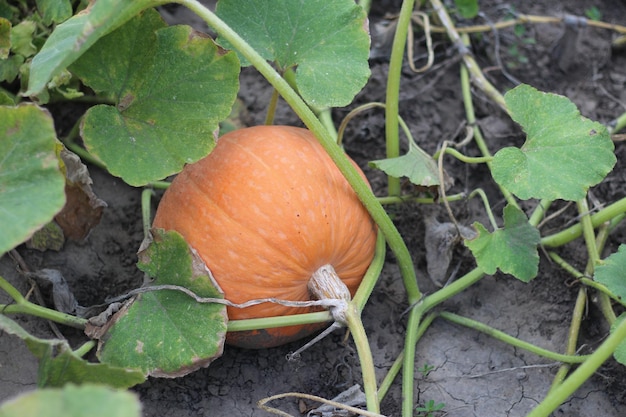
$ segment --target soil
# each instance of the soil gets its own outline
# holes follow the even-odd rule
[[[133,389],[141,398],[145,416],[269,416],[255,404],[266,396],[296,391],[330,399],[361,381],[359,363],[351,340],[340,330],[303,353],[297,362],[286,361],[286,355],[300,347],[303,341],[267,350],[248,350],[229,347],[210,367],[177,379],[151,379]],[[415,402],[422,405],[430,400],[445,404],[442,416],[524,416],[545,397],[559,364],[510,346],[475,331],[437,319],[417,345]],[[472,47],[478,62],[501,92],[513,87],[512,79],[569,97],[587,117],[607,124],[626,110],[626,51],[611,49],[612,31],[581,27],[575,51],[562,47],[563,25],[529,25],[520,39],[510,29],[474,37]],[[106,296],[121,294],[140,285],[144,277],[136,268],[136,252],[142,239],[140,192],[95,167],[90,167],[95,193],[108,204],[101,222],[83,242],[67,242],[61,251],[40,252],[22,247],[17,249],[32,270],[51,268],[61,270],[81,306],[101,303]],[[570,277],[541,254],[540,276],[527,284],[502,274],[486,277],[472,287],[440,307],[472,318],[553,351],[564,351],[569,322],[578,289]],[[461,140],[464,118],[457,53],[441,34],[434,37],[435,67],[418,75],[406,67],[403,71],[400,112],[420,146],[431,154],[446,140]],[[380,380],[403,348],[407,303],[396,261],[389,253],[383,272],[363,315]],[[555,412],[554,416],[624,416],[626,373],[612,359]],[[606,22],[626,22],[626,3],[617,0],[556,2],[545,0],[530,2],[481,1],[482,22],[502,20],[512,4],[519,13],[551,16],[582,15],[594,5]],[[346,150],[365,170],[377,195],[385,195],[385,177],[366,166],[368,161],[384,158],[384,114],[373,109],[351,122],[344,138]],[[421,289],[427,293],[437,289],[428,276],[425,253],[425,218],[433,214],[440,222],[449,220],[442,206],[430,207],[409,203],[388,207],[413,256]],[[36,387],[37,364],[21,340],[3,333],[0,337],[0,401]],[[525,139],[518,128],[478,90],[473,91],[479,124],[492,150],[512,144],[520,146]],[[501,213],[504,203],[484,167],[461,164],[449,157],[445,167],[456,183],[449,193],[484,188],[496,213]],[[334,120],[340,121],[351,109],[365,102],[384,101],[387,70],[386,46],[375,38],[376,57],[371,60],[372,78],[350,107],[333,110]],[[252,69],[242,71],[240,96],[249,111],[248,124],[262,124],[271,89]],[[610,203],[625,195],[625,147],[617,142],[618,165],[603,183],[593,189],[592,194],[599,203]],[[608,333],[593,302],[586,313],[580,341],[585,353],[598,346]],[[453,213],[465,226],[477,221],[487,225],[483,207],[476,199],[452,204]],[[559,254],[581,270],[585,268],[586,248],[580,239],[559,250]],[[25,293],[29,287],[17,273],[14,261],[7,256],[0,259],[0,274]],[[389,416],[400,416],[401,388],[398,380],[382,402],[382,412]],[[400,1],[373,2],[371,27],[379,27],[386,13],[398,12]],[[15,317],[21,325],[40,337],[53,337],[49,326],[39,318]],[[451,269],[458,277],[474,267],[474,260],[460,248],[454,254]],[[271,403],[293,416],[301,415],[300,406],[315,406],[313,402],[289,398]],[[545,235],[576,216],[575,207],[567,207],[563,214],[541,227]],[[202,29],[202,25],[182,9],[171,7],[166,11],[174,21],[185,22]],[[297,117],[283,104],[279,109],[275,123],[299,125]],[[614,253],[626,234],[623,225],[610,236],[605,254]],[[418,33],[414,42],[418,67],[424,62],[424,42]],[[62,328],[63,333],[73,341],[81,339],[78,332]],[[463,150],[468,155],[479,155],[473,144]],[[500,59],[509,74],[496,69]],[[69,121],[56,120],[60,128],[71,125]],[[425,375],[418,371],[426,365],[433,369]],[[70,121],[81,113],[64,112]],[[9,300],[0,293],[0,304]]]

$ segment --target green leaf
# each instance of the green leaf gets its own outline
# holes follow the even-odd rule
[[[504,228],[490,233],[479,223],[472,224],[478,232],[478,237],[471,240],[465,240],[465,244],[473,253],[479,267],[488,274],[494,274],[498,268],[503,272],[514,276],[523,282],[528,282],[537,275],[539,259],[537,247],[540,241],[540,235],[538,230],[529,224],[526,215],[515,206],[507,205],[504,210]]]
[[[102,338],[99,356],[102,362],[122,367],[140,368],[148,375],[170,377],[183,376],[209,364],[222,354],[227,322],[225,305],[216,303],[200,303],[180,291],[161,289],[144,293],[136,297],[132,303],[114,316],[114,321],[107,334]],[[154,242],[140,254],[139,268],[156,279],[151,285],[171,284],[185,287],[202,297],[223,298],[222,294],[197,254],[192,251],[179,233],[154,230]]]
[[[404,155],[394,158],[390,158],[381,160],[371,161],[369,165],[385,172],[386,174],[396,178],[407,177],[412,184],[428,187],[437,186],[440,184],[437,164],[432,157],[416,146],[410,146],[408,152]]]
[[[622,365],[626,365],[626,341],[622,341],[617,347],[613,355],[616,361],[622,364]],[[613,333],[626,317],[626,313],[622,313],[611,325],[610,332]]]
[[[23,394],[5,403],[0,406],[0,417],[36,417],[40,416],[53,417],[141,417],[141,403],[135,394],[125,391],[117,391],[103,386],[91,385],[80,386],[68,385],[61,389],[43,389]]]
[[[59,162],[55,153],[56,139],[52,118],[47,112],[34,105],[23,105],[16,107],[0,106],[0,190],[0,255],[26,240],[37,230],[52,220],[55,214],[61,210],[65,202],[64,177],[59,168]]]
[[[29,57],[33,55],[37,52],[37,49],[33,43],[33,38],[37,25],[34,21],[24,20],[11,29],[11,50],[15,53],[23,56],[24,57]]]
[[[211,39],[187,26],[167,27],[155,10],[148,10],[117,30],[103,38],[70,68],[86,85],[113,98],[117,106],[101,105],[90,108],[83,121],[82,134],[88,150],[104,162],[111,173],[122,178],[131,185],[141,186],[179,172],[185,164],[195,162],[208,154],[214,146],[214,135],[220,121],[228,117],[238,90],[239,63],[235,54],[219,48]]]
[[[454,0],[455,5],[460,16],[464,18],[469,19],[473,18],[477,16],[479,11],[479,7],[478,0]]]
[[[594,276],[594,280],[606,286],[610,291],[621,299],[626,301],[626,245],[622,244],[619,247],[617,252],[610,255],[610,256],[603,260],[602,264],[596,267]]]
[[[160,4],[155,0],[99,0],[91,3],[88,8],[57,26],[47,40],[42,48],[33,59],[31,66],[28,89],[23,95],[30,96],[35,96],[42,92],[49,81],[78,58],[86,51],[100,38],[123,24],[141,11],[151,6]]]
[[[521,149],[510,147],[501,149],[493,158],[492,173],[496,182],[520,198],[579,200],[585,196],[588,188],[599,183],[612,169],[616,161],[613,151],[614,147],[607,129],[601,124],[582,117],[574,104],[565,97],[541,92],[527,85],[521,85],[505,94],[505,100],[512,118],[519,123],[527,134],[527,140]]]
[[[50,353],[41,358],[39,367],[38,378],[38,385],[41,387],[61,387],[69,383],[81,384],[90,383],[103,384],[115,388],[126,389],[145,382],[146,378],[144,374],[138,370],[121,368],[101,363],[91,363],[78,356],[66,346],[59,352],[53,356],[51,347]]]
[[[68,19],[72,16],[72,5],[70,0],[36,0],[37,8],[43,19],[43,22],[47,25],[60,23]]]
[[[59,387],[69,383],[98,383],[121,389],[129,388],[145,381],[145,376],[139,371],[114,367],[104,364],[91,363],[76,355],[71,349],[66,340],[56,339],[44,339],[31,335],[14,321],[3,315],[0,315],[0,330],[7,333],[18,337],[23,340],[36,358],[40,360],[38,376],[38,386]]]
[[[347,106],[365,84],[370,74],[368,62],[370,41],[367,29],[367,16],[363,9],[351,0],[311,0],[303,1],[281,0],[258,0],[252,1],[220,0],[217,5],[216,13],[222,19],[267,60],[275,62],[281,72],[296,67],[296,87],[303,98],[308,104],[318,107]]]
[[[59,346],[67,345],[67,341],[60,339],[42,339],[30,334],[16,322],[4,315],[0,314],[0,330],[5,333],[16,336],[23,340],[33,355],[39,359],[45,356],[51,347],[55,348]]]
[[[20,68],[24,62],[24,57],[20,55],[12,55],[8,58],[0,61],[0,81],[6,81],[10,83],[13,82],[20,72]],[[11,102],[15,104],[15,101]]]

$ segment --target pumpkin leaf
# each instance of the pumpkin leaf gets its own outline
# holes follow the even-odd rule
[[[612,254],[603,260],[602,264],[598,265],[595,270],[594,280],[604,285],[614,294],[622,300],[626,300],[626,245],[623,244],[619,246],[618,251]]]
[[[72,16],[72,5],[70,0],[36,0],[37,8],[43,19],[44,24],[49,25],[53,23],[57,24],[66,20]]]
[[[407,153],[398,157],[379,160],[369,162],[370,166],[384,171],[386,174],[396,178],[407,177],[412,184],[427,187],[431,187],[440,185],[438,169],[437,164],[432,157],[417,146],[411,145]]]
[[[139,12],[153,5],[158,5],[155,0],[99,0],[92,3],[84,10],[58,25],[48,38],[39,52],[33,58],[30,70],[28,90],[23,94],[27,96],[35,96],[43,92],[48,82],[66,68],[86,51],[100,38],[123,24]]]
[[[52,354],[52,347],[49,347],[50,353],[43,356],[40,361],[38,376],[38,385],[41,387],[61,387],[68,383],[82,384],[91,383],[104,384],[113,388],[126,389],[145,382],[146,378],[144,374],[138,370],[117,367],[102,363],[91,363],[80,357],[70,350],[69,346],[55,355]]]
[[[123,389],[129,388],[145,381],[145,377],[141,372],[127,369],[112,367],[108,365],[91,363],[83,359],[73,352],[66,340],[56,339],[42,339],[30,334],[14,321],[4,315],[0,315],[0,329],[4,332],[18,337],[23,340],[34,356],[40,360],[38,376],[38,386],[59,387],[68,383],[96,383],[105,384],[111,387]]]
[[[83,416],[98,417],[141,417],[141,405],[137,395],[127,391],[112,390],[108,387],[90,384],[80,386],[68,385],[61,389],[55,388],[43,389],[26,393],[4,403],[0,407],[0,416],[5,417],[26,417],[37,416],[58,417],[79,417]]]
[[[528,198],[576,200],[583,198],[590,187],[599,183],[612,169],[617,160],[613,152],[614,147],[607,129],[601,124],[582,117],[574,104],[568,99],[562,96],[541,92],[527,85],[521,85],[507,92],[505,96],[506,105],[513,119],[522,126],[527,135],[526,141],[521,148],[509,147],[502,149],[495,154],[492,165],[492,173],[495,181],[523,200]]]
[[[218,123],[229,115],[238,90],[239,63],[235,54],[226,52],[217,46],[211,39],[187,26],[167,27],[157,12],[150,9],[99,41],[69,68],[86,84],[114,100],[116,105],[98,105],[89,109],[85,116],[81,130],[87,149],[105,163],[109,172],[136,186],[141,186],[179,172],[185,164],[194,162],[208,154],[214,146],[214,133],[218,128]]]
[[[206,366],[222,354],[227,324],[226,307],[221,303],[199,303],[180,291],[160,289],[139,294],[131,303],[114,315],[107,332],[100,340],[99,357],[102,362],[120,367],[138,368],[148,375],[166,377],[179,377]],[[202,297],[223,298],[221,291],[198,256],[177,232],[154,229],[153,234],[154,241],[144,250],[140,252],[139,268],[155,279],[150,285],[155,286],[166,284],[182,286]]]
[[[26,240],[36,231],[52,220],[55,214],[61,210],[65,202],[64,177],[59,168],[59,161],[55,152],[57,142],[52,118],[47,112],[34,105],[23,105],[15,107],[0,106],[0,175],[2,179],[0,192],[0,255]]]
[[[254,1],[220,0],[217,5],[216,14],[267,60],[275,62],[281,72],[296,68],[296,86],[303,99],[310,105],[320,107],[347,106],[368,80],[370,73],[368,61],[370,44],[365,11],[351,0],[311,0],[296,2],[289,0],[258,0]],[[225,41],[218,39],[225,47],[229,47]],[[250,64],[242,59],[244,65]]]
[[[514,276],[524,282],[528,282],[537,275],[539,259],[537,247],[540,241],[540,235],[538,230],[529,224],[526,215],[519,209],[511,205],[507,205],[504,210],[504,228],[489,233],[482,224],[477,222],[472,224],[479,234],[475,239],[465,240],[466,246],[470,249],[476,259],[478,266],[488,274],[494,274],[498,268],[503,272]]]

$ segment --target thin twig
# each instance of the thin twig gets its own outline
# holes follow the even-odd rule
[[[119,302],[127,299],[135,295],[154,291],[171,290],[182,292],[192,298],[199,303],[215,303],[237,308],[244,308],[264,303],[273,303],[289,307],[307,307],[318,306],[326,308],[335,308],[340,307],[346,303],[346,300],[331,299],[304,301],[296,301],[282,300],[274,298],[267,298],[250,300],[243,303],[235,303],[225,299],[209,297],[200,297],[192,291],[182,286],[167,284],[158,285],[142,287],[132,290],[127,293],[107,300],[107,303]]]
[[[285,417],[293,417],[292,415],[272,407],[266,405],[268,402],[284,398],[293,397],[306,399],[333,406],[333,407],[351,412],[355,414],[367,417],[386,417],[383,415],[343,404],[337,402],[313,395],[294,392],[290,392],[267,397],[261,400],[256,404],[262,409],[270,413]]]
[[[421,16],[423,20],[423,26],[426,40],[427,52],[427,63],[423,66],[419,68],[416,68],[414,62],[413,48],[414,38],[414,33],[412,25],[409,25],[408,29],[407,54],[409,66],[414,73],[421,73],[426,71],[432,67],[434,60],[434,53],[432,45],[432,39],[430,29],[430,20],[427,14],[423,12],[415,12],[413,15],[412,20],[416,20],[415,16]]]

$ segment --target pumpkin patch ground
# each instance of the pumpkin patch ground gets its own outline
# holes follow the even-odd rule
[[[256,402],[273,395],[295,392],[333,399],[362,381],[359,360],[352,340],[342,328],[288,361],[287,356],[301,347],[307,339],[268,349],[250,350],[226,345],[223,355],[206,367],[180,378],[152,378],[131,389],[141,399],[144,416],[269,416]],[[561,363],[506,344],[486,334],[438,316],[416,346],[415,416],[484,417],[525,416],[545,397]],[[561,23],[531,24],[522,32],[503,30],[488,32],[472,41],[475,58],[501,92],[512,88],[518,82],[568,97],[585,117],[606,124],[626,111],[626,49],[611,48],[612,30],[579,27],[567,36]],[[49,268],[61,270],[80,306],[90,306],[140,286],[145,277],[136,267],[137,253],[142,241],[141,192],[96,167],[89,167],[95,194],[107,204],[100,223],[83,242],[66,242],[62,250],[41,252],[21,246],[17,249],[31,270]],[[442,304],[440,309],[474,319],[517,338],[555,352],[564,351],[579,284],[540,249],[539,276],[526,283],[498,271]],[[460,58],[445,36],[434,34],[434,66],[422,74],[403,67],[399,111],[419,146],[432,156],[444,141],[463,141],[465,114],[459,77]],[[449,216],[443,205],[406,202],[385,205],[406,243],[415,264],[421,289],[426,295],[475,268],[475,259],[466,247],[448,244]],[[382,273],[362,315],[380,382],[403,349],[409,306],[395,256],[388,250]],[[626,409],[626,371],[611,358],[553,413],[557,416],[623,416]],[[355,117],[347,126],[342,145],[367,176],[376,196],[386,194],[386,176],[367,163],[385,158],[385,111],[373,108]],[[351,106],[332,110],[337,124],[359,104],[385,101],[390,45],[384,33],[391,23],[387,15],[399,12],[400,1],[373,1],[370,21],[372,37],[371,78]],[[518,13],[541,16],[584,15],[594,8],[606,22],[626,23],[626,3],[617,0],[505,2],[492,0],[479,2],[485,25],[512,5]],[[38,363],[21,340],[0,332],[0,402],[36,387]],[[492,150],[524,144],[524,135],[515,123],[479,90],[474,90],[477,122]],[[469,165],[444,156],[445,171],[453,182],[448,195],[482,188],[500,222],[505,203],[484,164]],[[263,125],[273,90],[253,68],[244,68],[241,72],[239,98],[246,109],[238,118],[243,126]],[[613,202],[626,195],[626,147],[616,140],[617,165],[602,183],[592,188],[591,195],[598,202]],[[598,347],[608,335],[597,300],[591,299],[585,310],[578,344],[585,354]],[[469,228],[475,221],[489,225],[489,218],[479,198],[452,202],[450,207],[460,225]],[[320,405],[309,398],[286,397],[269,404],[293,416],[305,415]],[[576,206],[555,202],[562,211],[541,225],[542,235],[577,220]],[[559,255],[584,271],[588,251],[582,238],[559,248]],[[385,416],[400,416],[402,396],[399,375],[380,405]],[[16,272],[15,261],[6,256],[0,259],[0,274],[25,294],[30,287]],[[169,23],[185,23],[205,31],[199,19],[183,8],[167,6],[163,11]],[[25,316],[12,316],[20,325],[39,337],[56,337],[44,320]],[[626,239],[626,226],[622,223],[611,233],[605,245],[605,254],[614,253]],[[274,124],[303,126],[285,103],[279,102]],[[68,106],[56,121],[60,130],[69,130],[80,113]],[[414,42],[418,67],[426,62],[425,40],[416,32]],[[80,331],[62,327],[63,335],[73,342],[85,339]],[[414,190],[408,182],[402,186],[406,194]],[[163,193],[158,191],[152,201],[156,206]],[[41,285],[45,299],[51,289]],[[0,304],[10,300],[0,292]],[[345,415],[319,412],[314,416]],[[499,61],[507,71],[496,70]]]

